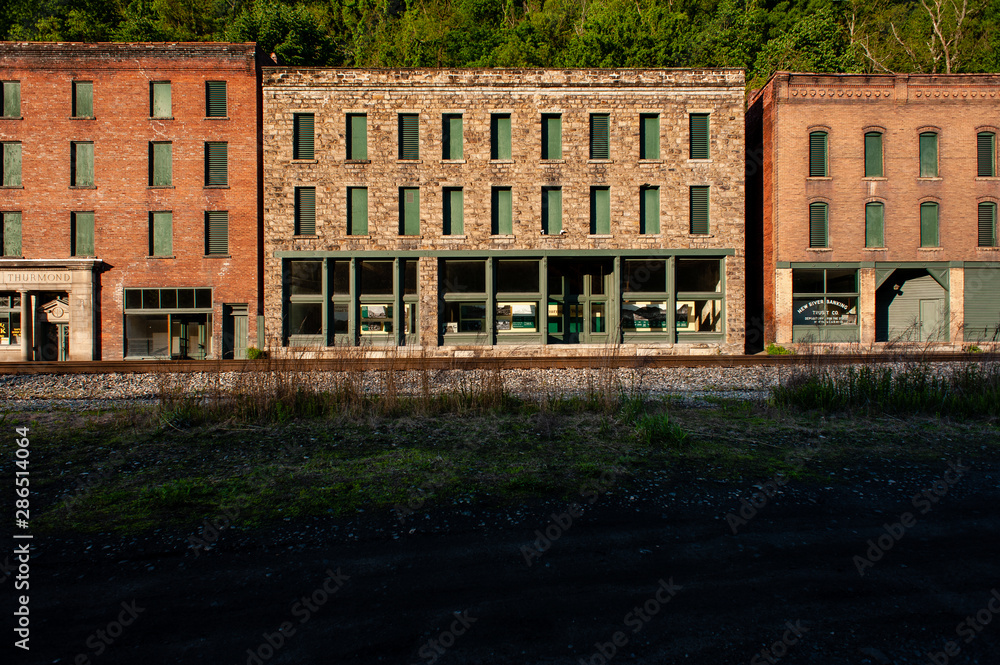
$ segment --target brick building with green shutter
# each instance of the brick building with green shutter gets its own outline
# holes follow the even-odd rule
[[[267,347],[274,353],[335,355],[342,346],[404,346],[435,354],[468,353],[490,346],[497,353],[591,354],[620,341],[622,354],[743,352],[744,346],[744,78],[741,70],[380,70],[263,68],[264,201],[264,274]]]

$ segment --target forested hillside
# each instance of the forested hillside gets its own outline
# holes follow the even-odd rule
[[[751,85],[765,80],[776,69],[861,72],[975,72],[1000,70],[1000,0],[642,0],[255,0],[2,0],[0,32],[8,40],[114,41],[255,41],[286,65],[549,67],[646,67],[727,66],[746,67]]]

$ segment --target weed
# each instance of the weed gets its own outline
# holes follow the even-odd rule
[[[668,413],[646,414],[637,419],[636,428],[640,441],[647,445],[655,444],[676,447],[684,446],[689,434],[679,425],[671,420]]]
[[[794,351],[778,345],[771,341],[767,346],[765,350],[767,355],[794,355]]]

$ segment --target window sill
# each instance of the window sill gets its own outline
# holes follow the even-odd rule
[[[468,237],[464,234],[442,234],[441,240],[464,240]]]
[[[318,159],[299,159],[293,158],[289,163],[296,164],[318,164]]]
[[[418,165],[424,162],[420,159],[397,159],[396,162],[398,164],[414,164]]]
[[[443,159],[439,161],[442,164],[463,164],[467,163],[465,159],[451,160],[453,159]]]
[[[292,239],[315,239],[319,237],[317,234],[313,233],[314,234],[294,234]]]
[[[587,237],[589,239],[610,239],[614,237],[612,234],[588,234]]]
[[[943,180],[943,178],[939,176],[929,177],[918,176],[917,178],[916,178],[918,182],[923,181],[930,181],[930,182]]]
[[[887,181],[888,179],[887,177],[881,176],[866,176],[861,179],[864,181]]]
[[[706,159],[701,159],[689,158],[685,161],[690,164],[711,163],[714,161],[710,158]]]
[[[1000,251],[1000,246],[985,247],[981,246],[977,246],[976,249],[978,251],[989,252],[993,252]]]
[[[231,187],[228,185],[206,185],[205,184],[204,189],[228,189]]]
[[[975,181],[982,181],[993,182],[1000,181],[1000,176],[977,176]]]
[[[539,233],[541,237],[546,238],[559,239],[566,238],[568,234],[564,230],[557,233],[547,233],[543,231]]]
[[[402,240],[422,240],[424,236],[420,235],[409,235],[399,234],[397,237]]]
[[[152,255],[144,257],[148,260],[162,260],[175,259],[176,257],[172,255],[170,256],[165,256]]]
[[[348,234],[344,237],[348,240],[371,240],[372,236],[369,234],[361,235],[363,234]]]
[[[862,250],[868,252],[882,252],[887,251],[887,247],[866,247]]]
[[[540,162],[541,165],[557,165],[566,164],[565,159],[541,159]]]
[[[23,185],[2,185],[4,186],[0,186],[0,189],[9,190],[25,189]]]
[[[229,120],[230,118],[228,115],[226,116],[205,116],[206,121],[207,120]]]
[[[152,190],[168,190],[175,189],[175,186],[171,185],[152,185],[147,187],[147,189]]]
[[[713,234],[701,234],[689,233],[688,236],[689,239],[708,239],[717,237]]]
[[[23,116],[0,116],[0,120],[24,120]]]
[[[821,248],[817,247],[809,247],[805,249],[810,252],[817,252],[819,253],[832,252],[834,248],[826,247]]]
[[[70,116],[69,119],[72,120],[95,120],[97,116]]]
[[[648,165],[663,164],[665,160],[659,159],[646,159],[640,158],[638,162],[639,165]]]
[[[611,159],[588,159],[587,162],[589,164],[613,164],[615,160]]]
[[[517,237],[513,234],[492,234],[488,237],[492,240],[512,240]]]
[[[227,259],[232,258],[230,254],[207,254],[202,258],[209,259]]]
[[[173,120],[176,119],[172,116],[164,117],[151,116],[150,115],[149,120],[153,121],[154,120]]]
[[[352,165],[365,165],[371,163],[371,159],[345,159],[345,164]],[[314,160],[312,161],[318,162],[318,160]],[[409,159],[405,161],[410,161]]]
[[[639,233],[636,238],[640,240],[646,239],[653,240],[662,238],[664,234],[658,233],[653,234],[651,233]]]
[[[832,180],[832,177],[828,176],[818,177],[811,176],[807,176],[807,181],[828,181]]]
[[[510,159],[490,159],[489,162],[491,164],[514,164],[516,160]]]
[[[933,247],[918,247],[918,252],[937,252],[945,250],[940,246],[935,246]]]
[[[70,185],[68,189],[81,190],[96,190],[98,186],[94,185],[85,185],[87,186],[79,185]]]

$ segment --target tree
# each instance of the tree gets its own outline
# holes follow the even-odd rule
[[[234,42],[256,42],[265,53],[274,53],[282,65],[305,66],[338,65],[343,63],[343,53],[337,50],[334,43],[316,18],[305,7],[292,7],[273,0],[258,0],[239,14],[225,32],[225,39]]]

